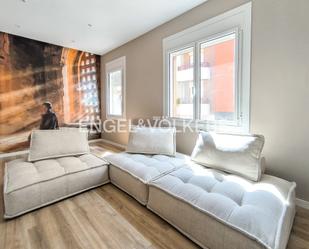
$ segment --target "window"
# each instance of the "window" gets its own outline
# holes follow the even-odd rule
[[[125,57],[120,57],[122,58],[117,59],[106,64],[106,98],[107,114],[107,118],[124,118],[125,114],[125,94],[124,96],[125,90]]]
[[[199,127],[202,128],[223,131],[240,132],[244,133],[249,132],[250,58],[251,28],[251,3],[249,3],[227,12],[221,15],[206,21],[163,40],[164,56],[164,62],[165,100],[164,109],[166,116],[175,119],[179,122],[181,120],[196,120]]]
[[[109,113],[115,116],[121,116],[122,114],[122,70],[115,70],[117,71],[110,72],[109,75],[109,97],[110,95],[109,104]]]
[[[171,94],[170,98],[171,104],[171,117],[193,119],[193,90],[194,84],[193,61],[193,48],[188,48],[170,54],[170,74]]]
[[[210,40],[202,43],[200,45],[199,51],[201,59],[200,66],[200,95],[200,116],[201,120],[212,121],[217,121],[221,120],[230,121],[235,121],[236,117],[235,100],[235,65],[236,35],[235,33],[231,33]]]

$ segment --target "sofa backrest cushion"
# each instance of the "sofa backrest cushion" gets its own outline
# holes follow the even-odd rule
[[[159,128],[137,127],[133,127],[130,132],[128,144],[125,152],[133,153],[148,154],[159,154],[171,156],[175,156],[176,152],[176,132],[175,128]]]
[[[243,135],[219,134],[201,131],[198,138],[194,149],[191,156],[192,160],[204,166],[224,171],[238,175],[253,181],[259,181],[262,175],[261,154],[264,144],[264,137],[260,135]]]
[[[87,129],[71,128],[55,130],[34,130],[31,135],[30,149],[28,159],[30,161],[36,161],[46,159],[59,157],[80,155],[85,154],[90,152],[88,141],[88,134]]]

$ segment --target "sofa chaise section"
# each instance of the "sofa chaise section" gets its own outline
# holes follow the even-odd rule
[[[206,168],[196,164],[192,163],[187,166],[174,171],[149,183],[149,198],[147,207],[177,228],[198,244],[204,248],[219,249],[254,249],[261,248],[282,249],[286,248],[295,213],[295,183],[291,183],[281,179],[264,174],[260,182],[253,182],[237,176]]]
[[[107,156],[105,159],[110,162],[109,170],[109,174],[111,183],[115,185],[132,196],[143,205],[146,205],[148,200],[148,182],[158,178],[180,167],[182,167],[188,159],[190,158],[177,152],[176,157],[172,157],[163,155],[154,155],[134,154],[123,152],[121,153],[115,154]]]
[[[4,201],[5,209],[4,218],[12,218],[40,207],[42,207],[57,201],[87,190],[104,184],[109,182],[108,171],[108,163],[92,154],[86,154],[79,156],[71,156],[30,162],[24,159],[19,159],[8,162],[5,167],[4,184]]]

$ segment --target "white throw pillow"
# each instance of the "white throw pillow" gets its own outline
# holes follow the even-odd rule
[[[88,141],[88,134],[87,129],[69,128],[70,129],[50,130],[34,130],[31,135],[31,139],[30,148],[28,159],[30,161],[36,161],[50,158],[54,158],[58,157],[80,155],[85,154],[90,152]]]
[[[130,153],[153,154],[159,154],[171,156],[175,156],[176,152],[176,132],[175,128],[157,128],[139,127],[135,127],[130,131],[128,144],[126,150],[126,151]]]
[[[264,137],[260,135],[242,135],[222,134],[218,134],[210,132],[205,132],[201,131],[198,138],[194,149],[191,156],[192,160],[207,167],[217,169],[238,175],[253,181],[259,181],[262,175],[261,156],[264,143]]]

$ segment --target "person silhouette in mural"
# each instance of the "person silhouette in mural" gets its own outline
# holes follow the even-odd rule
[[[44,102],[42,106],[43,110],[43,112],[40,125],[40,130],[46,130],[55,129],[59,129],[58,120],[56,115],[53,111],[52,108],[52,104],[49,102]]]

